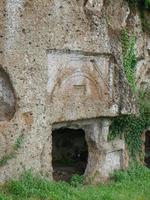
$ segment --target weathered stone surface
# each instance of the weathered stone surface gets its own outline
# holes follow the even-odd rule
[[[142,28],[142,24],[139,11],[137,9],[136,11],[131,13],[129,18],[128,19],[128,24],[127,22],[131,35],[134,35],[136,38],[136,46],[135,44],[136,55],[138,60],[143,58],[144,54],[145,38],[145,34],[143,32]]]
[[[139,61],[137,64],[136,76],[137,82],[138,87],[144,90],[145,89],[150,89],[150,61],[149,59],[146,59]]]
[[[108,178],[111,172],[118,169],[122,169],[124,165],[125,159],[124,152],[125,154],[125,148],[124,141],[114,141],[114,143],[110,142],[108,142],[107,135],[108,137],[110,121],[106,119],[103,119],[99,121],[95,121],[91,123],[91,127],[86,127],[87,134],[86,138],[88,146],[89,151],[88,164],[85,173],[86,180],[87,182],[98,183],[102,181],[105,182]]]
[[[100,1],[94,0],[86,0],[85,3],[85,5],[84,5],[86,9],[90,11],[95,15],[99,15],[100,17],[102,9],[103,8],[104,0],[98,0]]]
[[[125,147],[123,141],[117,141],[117,148],[107,142],[107,136],[109,129],[109,121],[102,118],[108,118],[116,116],[120,114],[129,114],[135,112],[134,99],[124,74],[123,70],[121,52],[121,46],[118,40],[117,36],[112,35],[110,29],[118,31],[120,27],[125,27],[129,11],[127,4],[120,0],[107,5],[105,1],[99,0],[91,0],[87,1],[79,0],[37,0],[33,1],[27,0],[7,0],[0,3],[0,64],[9,77],[11,86],[6,87],[4,91],[9,91],[9,112],[17,103],[15,116],[13,112],[10,122],[0,122],[1,140],[0,155],[6,155],[10,153],[18,137],[23,134],[24,138],[23,143],[17,153],[16,157],[8,160],[7,164],[0,167],[0,181],[2,182],[12,177],[18,177],[24,170],[31,169],[35,172],[39,172],[52,178],[52,158],[51,156],[52,144],[51,134],[54,123],[68,123],[72,121],[82,121],[92,119],[91,127],[87,132],[86,136],[89,146],[89,159],[87,168],[85,174],[87,180],[92,176],[95,183],[108,178],[109,172],[123,167],[124,151]],[[109,23],[106,19],[111,18],[112,27],[110,28]],[[116,14],[112,13],[116,10]],[[99,121],[99,117],[103,119]],[[92,145],[94,141],[94,148]]]
[[[120,1],[116,0],[112,1],[111,0],[107,0],[106,2],[106,6],[107,20],[110,27],[114,30],[119,30],[117,31],[121,30],[126,27],[128,17],[130,13],[130,9],[128,4],[127,2],[123,0],[118,0]]]

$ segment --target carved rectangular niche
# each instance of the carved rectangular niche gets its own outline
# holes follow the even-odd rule
[[[113,96],[113,84],[114,60],[111,55],[79,51],[50,50],[48,52],[48,82],[47,84],[48,100],[50,104],[56,112],[55,111],[55,116],[63,121],[64,120],[74,120],[86,117],[90,118],[98,116],[112,115],[109,104],[112,100]],[[57,112],[59,108],[59,115]],[[59,121],[58,119],[54,121]]]

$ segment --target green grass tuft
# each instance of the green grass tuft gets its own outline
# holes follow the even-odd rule
[[[6,184],[5,187],[3,185],[1,188],[0,200],[28,200],[26,199],[33,200],[69,200],[150,200],[150,170],[138,164],[132,166],[129,170],[125,171],[120,171],[113,174],[111,183],[106,185],[102,184],[97,186],[86,186],[82,184],[82,177],[80,178],[76,176],[75,178],[75,183],[80,183],[80,186],[75,184],[71,184],[64,182],[51,182],[43,178],[36,176],[32,175],[30,171],[25,173],[19,180],[13,180]]]

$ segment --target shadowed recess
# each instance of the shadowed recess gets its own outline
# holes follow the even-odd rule
[[[52,134],[52,140],[53,144],[52,148],[53,168],[53,176],[54,180],[62,180],[69,181],[70,179],[74,174],[83,175],[87,164],[88,152],[87,143],[86,145],[85,136],[85,132],[81,129],[77,129],[62,128],[58,129],[55,129]]]
[[[15,106],[16,104],[14,90],[10,80],[9,76],[1,67],[0,65],[0,121],[8,121],[13,118],[13,117],[15,113]]]

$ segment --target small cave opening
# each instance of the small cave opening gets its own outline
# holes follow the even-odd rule
[[[54,129],[52,133],[52,157],[53,175],[53,179],[57,181],[61,180],[66,181],[70,181],[70,180],[73,175],[83,175],[85,171],[87,165],[88,155],[88,149],[85,138],[85,133],[83,129],[62,128],[58,129]]]
[[[149,169],[150,167],[150,130],[148,130],[147,132],[146,130],[145,137],[145,164]]]

